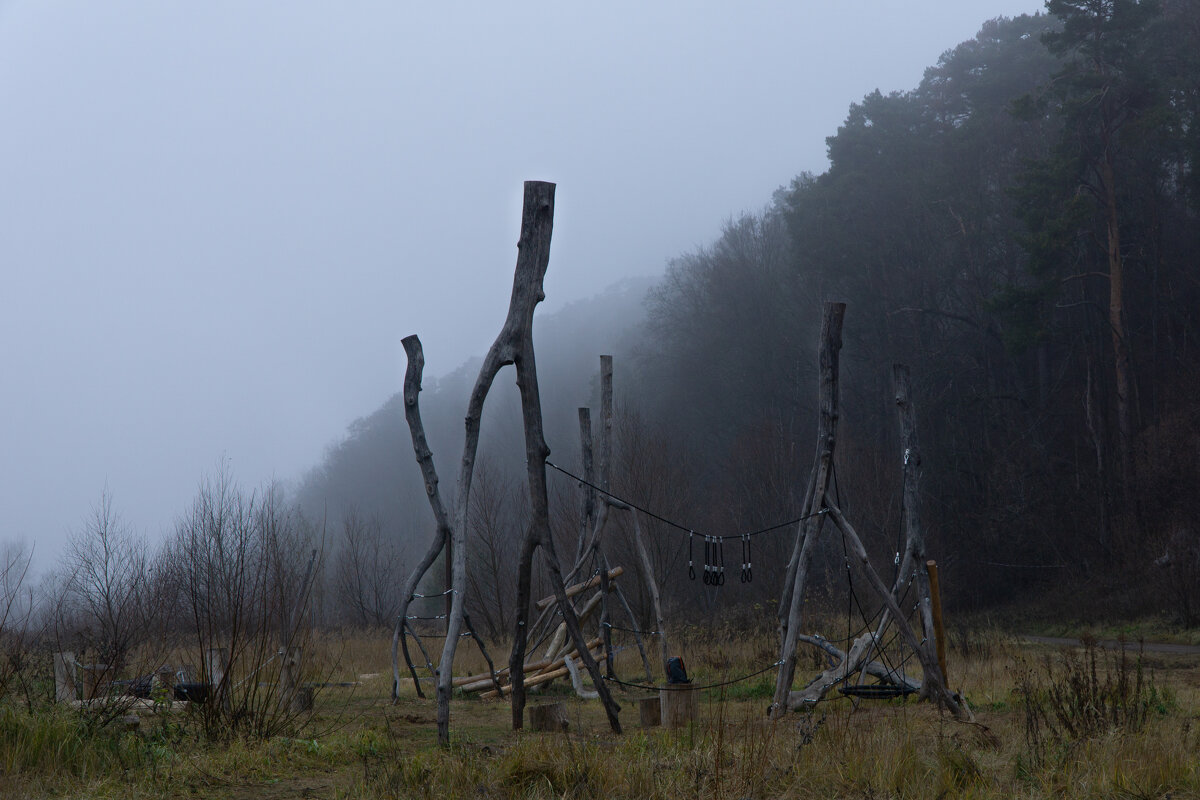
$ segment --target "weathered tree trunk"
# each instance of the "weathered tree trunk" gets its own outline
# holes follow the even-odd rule
[[[847,678],[866,659],[868,648],[874,646],[873,634],[868,633],[855,640],[847,653],[840,653],[840,662],[827,669],[810,682],[803,690],[789,692],[786,705],[788,709],[796,710],[815,703],[822,699],[830,688]]]
[[[601,566],[601,582],[600,591],[601,601],[600,630],[603,642],[603,648],[605,664],[605,678],[615,678],[611,623],[610,602],[609,596],[611,589],[606,560]]]
[[[438,488],[439,481],[425,433],[419,407],[419,396],[424,364],[423,348],[418,336],[412,334],[401,341],[408,359],[403,389],[405,413],[416,458],[422,474],[428,499],[435,517],[437,532],[428,550],[406,581],[402,589],[397,620],[393,635],[392,652],[393,679],[392,702],[398,701],[400,676],[399,651],[410,604],[422,578],[436,560],[450,538],[451,525]],[[414,680],[419,696],[424,696],[414,673]]]
[[[611,486],[613,417],[613,357],[609,355],[601,355],[601,429],[600,450],[598,470],[599,485],[602,490],[608,492],[612,490]]]
[[[414,364],[408,340],[404,340],[410,357],[410,374],[406,376],[405,402],[416,453],[425,476],[427,489],[438,523],[441,540],[411,577],[402,602],[406,604],[422,574],[427,570],[442,545],[451,554],[451,606],[444,645],[438,667],[437,698],[438,743],[449,744],[449,708],[453,678],[453,662],[463,622],[466,581],[466,535],[470,495],[484,403],[498,372],[507,364],[515,364],[524,417],[533,519],[523,547],[518,589],[522,604],[517,642],[522,657],[509,664],[514,673],[515,705],[523,706],[522,667],[529,599],[528,570],[535,547],[544,545],[556,594],[562,594],[562,581],[549,533],[545,471],[546,446],[543,435],[532,338],[533,312],[544,297],[543,282],[548,264],[553,218],[554,184],[531,181],[525,183],[519,251],[507,318],[485,357],[468,402],[465,424],[465,438],[456,491],[453,521],[448,521],[438,493],[435,473],[421,427],[412,428],[421,364]],[[580,647],[584,643],[571,607],[560,595],[568,631]],[[393,693],[398,692],[399,670],[393,638]],[[581,655],[599,683],[598,668],[586,651]],[[410,380],[415,367],[416,381]]]
[[[926,558],[923,531],[920,522],[919,491],[922,474],[921,458],[916,429],[916,414],[911,398],[911,381],[908,366],[901,364],[893,364],[893,393],[898,416],[902,457],[902,510],[904,545],[903,552],[899,554],[900,562],[892,588],[892,595],[898,603],[909,583],[914,581],[918,588],[918,602],[922,612],[922,624],[927,637],[931,637],[931,622],[925,621],[928,614],[928,585],[921,567]],[[884,608],[875,635],[875,641],[882,641],[884,631],[890,621],[889,611]]]
[[[908,366],[896,363],[893,367],[893,387],[899,422],[903,464],[902,509],[904,520],[905,550],[892,592],[897,602],[902,595],[902,588],[909,579],[916,584],[920,614],[925,635],[926,655],[935,654],[935,635],[927,574],[923,567],[926,557],[925,544],[920,512],[919,493],[923,469],[916,424],[916,414],[911,394],[911,380]],[[888,618],[885,610],[884,621]]]
[[[823,509],[832,470],[838,414],[838,378],[841,335],[845,303],[827,302],[824,307],[819,354],[820,379],[817,451],[811,499],[804,514],[809,517],[799,523],[802,539],[796,561],[792,585],[785,588],[784,594],[789,594],[789,609],[781,651],[781,663],[770,713],[771,718],[778,718],[787,712],[787,702],[795,672],[797,645],[807,573],[824,518],[819,512]]]
[[[522,547],[518,573],[518,621],[510,663],[514,730],[522,727],[525,698],[523,667],[530,602],[530,581],[533,553],[540,546],[543,550],[551,582],[570,636],[595,684],[613,730],[620,733],[619,708],[605,684],[596,661],[587,650],[585,639],[568,598],[549,526],[548,497],[545,462],[549,452],[542,430],[542,417],[532,334],[533,307],[544,297],[542,283],[548,265],[554,202],[554,184],[539,182],[526,182],[519,255],[509,319],[496,344],[507,338],[507,351],[516,368],[525,433],[531,519]],[[447,675],[439,684],[439,700],[444,682],[448,702],[450,683]],[[465,574],[456,569],[456,587]],[[452,652],[452,642],[448,639],[446,648]],[[462,599],[456,595],[456,610]],[[464,471],[469,469],[464,458]]]
[[[959,721],[970,721],[973,717],[961,698],[951,693],[945,685],[934,653],[918,639],[888,588],[871,565],[868,555],[858,535],[837,506],[826,500],[826,507],[832,520],[846,538],[847,545],[858,561],[871,586],[880,597],[893,617],[900,634],[907,645],[914,650],[923,669],[922,694],[949,710]]]
[[[596,492],[590,484],[595,484],[590,408],[581,406],[578,410],[582,468],[585,484],[580,486],[582,491],[581,512],[581,520],[576,553],[576,565],[583,561],[595,522],[596,512]]]

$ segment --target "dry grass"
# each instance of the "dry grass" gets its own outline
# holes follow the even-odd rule
[[[406,680],[399,704],[390,705],[390,638],[383,632],[331,637],[319,647],[322,673],[360,685],[324,691],[311,727],[265,742],[203,740],[184,714],[148,722],[138,734],[89,729],[61,710],[44,719],[9,708],[0,718],[0,797],[253,797],[259,800],[299,796],[371,800],[396,797],[563,798],[906,798],[1093,797],[1200,798],[1200,670],[1194,657],[1160,656],[1144,659],[1145,680],[1157,697],[1139,726],[1108,726],[1076,738],[1045,732],[1039,749],[1027,737],[1027,709],[1018,687],[1023,669],[1032,670],[1046,688],[1065,677],[1050,649],[1031,651],[996,632],[961,633],[951,649],[951,683],[967,692],[980,724],[959,725],[924,703],[836,700],[772,724],[764,718],[774,673],[703,693],[699,722],[683,730],[637,729],[632,698],[645,692],[619,693],[626,733],[612,735],[597,703],[577,700],[558,685],[546,693],[568,704],[571,723],[568,733],[511,732],[508,703],[459,698],[452,708],[453,746],[436,748],[434,701],[419,700]],[[698,684],[749,673],[776,658],[770,637],[727,631],[715,635],[697,631],[683,634],[672,648],[683,654]],[[458,672],[479,671],[484,662],[470,642],[463,642]],[[633,677],[641,668],[636,649],[619,654],[620,674]],[[441,640],[431,639],[426,645],[436,654]],[[503,663],[506,649],[491,654]]]

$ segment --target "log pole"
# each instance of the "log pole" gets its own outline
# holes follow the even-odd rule
[[[842,341],[841,334],[846,304],[827,302],[824,307],[819,353],[819,413],[816,457],[811,485],[811,496],[806,504],[805,519],[800,524],[795,570],[789,570],[792,577],[791,585],[785,585],[782,595],[789,598],[787,622],[782,632],[781,661],[773,701],[769,712],[772,719],[778,719],[786,713],[788,700],[795,673],[797,649],[807,574],[824,521],[823,509],[832,471],[838,418],[839,380],[839,360]]]
[[[936,561],[928,559],[926,566],[929,582],[933,629],[935,639],[937,658],[942,674],[943,681],[949,686],[946,660],[945,641],[939,579]]]

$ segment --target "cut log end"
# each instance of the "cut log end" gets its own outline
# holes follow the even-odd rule
[[[554,702],[530,707],[530,727],[537,732],[566,732],[570,726],[565,706],[562,702]]]

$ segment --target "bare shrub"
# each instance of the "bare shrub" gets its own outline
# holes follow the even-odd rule
[[[1046,655],[1039,669],[1020,661],[1016,669],[1015,691],[1019,696],[1024,715],[1025,746],[1036,767],[1044,761],[1047,742],[1065,743],[1098,737],[1114,730],[1135,732],[1143,727],[1151,710],[1165,710],[1172,702],[1171,694],[1161,691],[1145,673],[1141,650],[1133,658],[1123,646],[1113,653],[1102,650],[1093,637],[1084,637],[1082,651],[1061,650],[1054,656]]]
[[[226,470],[203,482],[192,507],[177,524],[174,540],[174,568],[189,640],[206,685],[201,715],[206,734],[218,736],[245,734],[266,737],[293,729],[307,717],[308,710],[295,702],[298,675],[305,670],[299,659],[312,627],[305,624],[317,551],[313,546],[314,535],[305,528],[294,510],[284,505],[277,488],[248,493],[235,485]]]
[[[27,673],[31,663],[30,640],[30,627],[33,616],[33,594],[26,584],[32,558],[33,550],[20,543],[9,542],[0,547],[0,700],[7,696],[14,681],[19,681]]]
[[[50,584],[54,591],[42,600],[47,604],[48,624],[52,627],[54,648],[63,655],[56,669],[66,669],[69,683],[73,685],[90,724],[103,725],[128,711],[139,695],[149,694],[151,678],[164,656],[163,624],[170,610],[152,590],[160,585],[160,561],[151,555],[147,543],[115,512],[111,494],[106,490],[82,525],[73,535],[62,558],[58,580]]]

